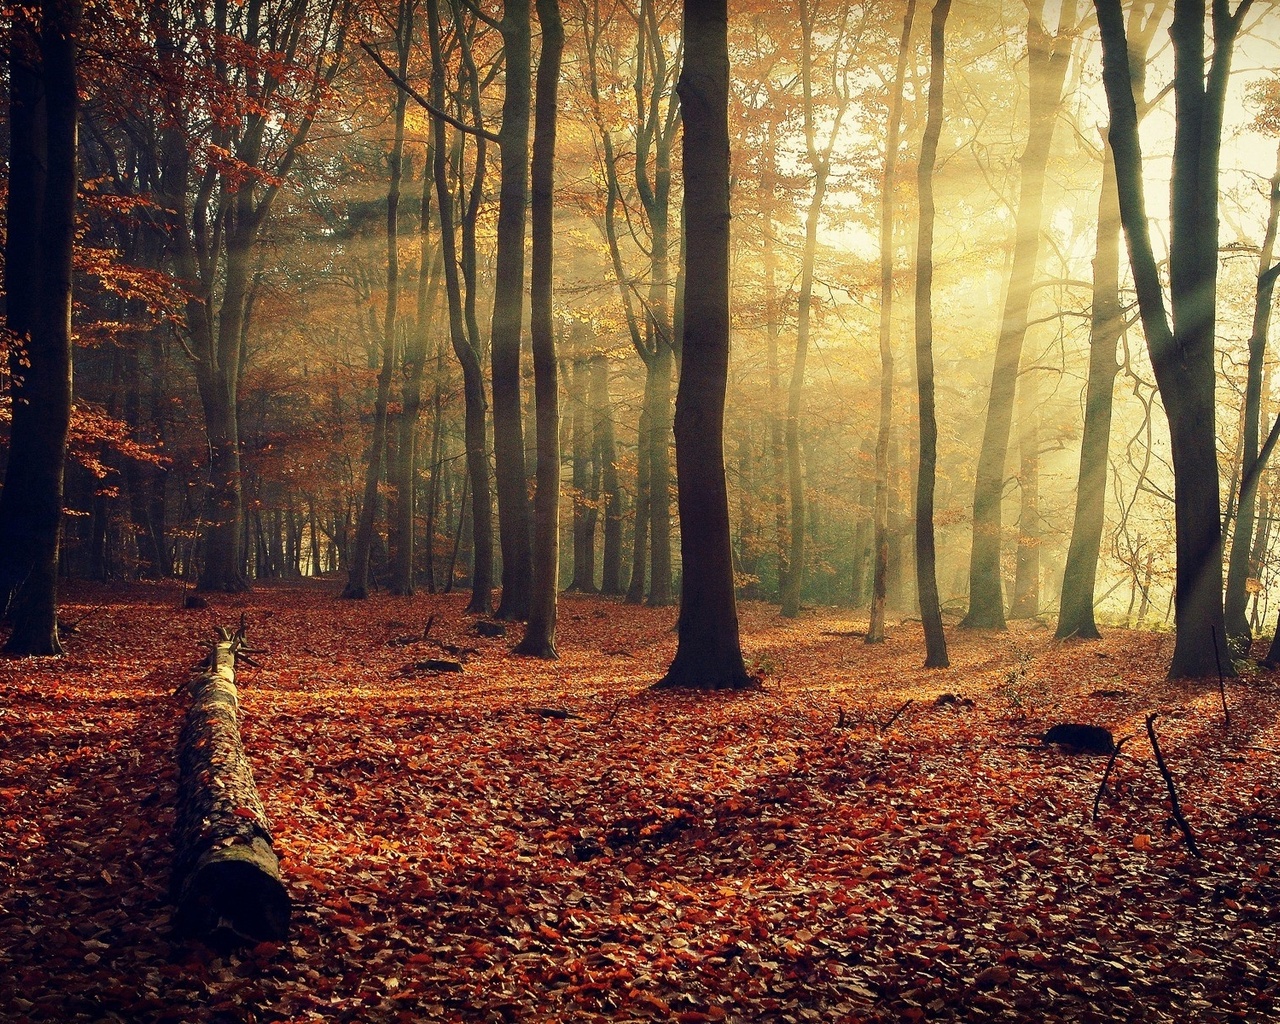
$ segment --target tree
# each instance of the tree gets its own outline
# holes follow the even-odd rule
[[[1256,513],[1258,484],[1270,450],[1259,451],[1263,366],[1270,323],[1275,282],[1280,266],[1274,262],[1277,227],[1280,220],[1280,150],[1278,150],[1276,167],[1269,183],[1269,210],[1260,257],[1249,349],[1240,474],[1241,480],[1228,566],[1224,603],[1225,629],[1233,648],[1242,652],[1249,648],[1251,632],[1246,613],[1247,594],[1246,581],[1252,575],[1250,554]]]
[[[945,28],[952,0],[937,0],[931,16],[930,43],[931,54],[927,120],[917,172],[920,212],[918,230],[915,296],[915,347],[919,412],[919,466],[917,483],[916,548],[917,587],[926,643],[926,667],[948,667],[949,661],[938,595],[934,530],[934,495],[936,475],[937,443],[932,342],[933,235],[936,210],[933,193],[933,180],[944,107],[945,61]]]
[[[557,119],[557,94],[564,34],[557,0],[536,0],[542,38],[536,89],[532,169],[532,233],[531,332],[535,378],[537,463],[534,514],[533,584],[526,633],[515,652],[545,658],[556,658],[555,642],[558,586],[560,466],[558,384],[553,318],[554,176]]]
[[[1169,426],[1175,486],[1175,646],[1169,672],[1171,678],[1203,677],[1231,666],[1221,645],[1225,642],[1219,476],[1216,458],[1215,334],[1218,251],[1218,182],[1223,113],[1234,43],[1253,0],[1241,0],[1233,14],[1227,0],[1212,0],[1213,45],[1206,65],[1205,0],[1175,0],[1171,36],[1174,53],[1175,130],[1170,188],[1169,307],[1166,303],[1148,224],[1137,108],[1131,82],[1125,25],[1119,0],[1095,0],[1103,49],[1103,79],[1110,116],[1109,136],[1115,160],[1120,209],[1145,337]]]
[[[985,429],[977,469],[974,497],[969,610],[962,624],[969,627],[1003,629],[1005,622],[1000,566],[1002,505],[1007,457],[1016,386],[1039,250],[1045,174],[1055,124],[1062,99],[1062,88],[1074,38],[1075,0],[1067,0],[1059,10],[1057,32],[1051,35],[1044,25],[1045,4],[1029,8],[1027,32],[1030,88],[1028,140],[1020,161],[1020,189],[1015,224],[1014,251],[995,357]]]
[[[1103,532],[1114,382],[1120,366],[1115,355],[1125,326],[1120,296],[1120,213],[1113,155],[1104,135],[1102,158],[1103,175],[1097,210],[1097,230],[1093,266],[1089,361],[1085,398],[1085,410],[1073,526],[1064,573],[1056,638],[1096,639],[1100,636],[1094,616],[1096,574]],[[1129,61],[1135,94],[1141,96],[1145,79],[1146,55],[1169,0],[1157,0],[1146,14],[1140,4],[1131,11],[1128,38]]]
[[[396,354],[396,336],[399,290],[399,205],[403,168],[405,118],[408,96],[404,89],[395,89],[393,104],[393,142],[388,158],[388,184],[385,232],[387,250],[386,279],[387,287],[382,333],[382,364],[378,378],[371,441],[365,479],[363,500],[358,521],[353,558],[342,597],[364,600],[368,595],[370,562],[378,500],[378,487],[387,458],[388,407]],[[403,81],[407,73],[412,39],[415,4],[410,0],[398,0],[395,26],[395,39],[399,78]]]
[[[876,448],[876,473],[874,513],[874,567],[872,605],[866,643],[883,642],[889,564],[889,545],[888,530],[890,439],[892,418],[894,363],[892,347],[893,243],[893,209],[898,143],[911,32],[916,0],[909,0],[904,15],[885,143],[885,159],[881,190],[879,343],[881,362],[879,421]]]
[[[529,183],[529,132],[531,88],[530,0],[504,0],[502,21],[496,25],[503,38],[504,76],[502,123],[496,137],[500,151],[500,176],[491,343],[495,473],[502,566],[502,589],[497,618],[521,620],[528,619],[533,575],[529,499],[524,467],[524,445],[520,401],[520,356],[524,287],[525,218]]]
[[[0,609],[12,617],[12,630],[3,650],[16,655],[60,655],[57,616],[57,567],[63,500],[63,474],[72,406],[71,360],[72,258],[76,227],[78,98],[77,43],[82,11],[78,0],[44,0],[33,8],[15,8],[10,28],[10,140],[5,267],[6,321],[12,404],[9,456],[0,501]]]
[[[177,275],[189,290],[183,338],[195,375],[208,435],[209,468],[201,590],[238,591],[248,587],[243,570],[243,505],[238,398],[253,301],[254,252],[275,203],[304,148],[330,86],[342,64],[350,8],[348,0],[311,0],[295,3],[268,2],[232,5],[220,0],[210,7],[160,3],[148,7],[144,33],[154,40],[156,96],[162,115],[160,202],[167,212],[171,255]]]
[[[739,642],[726,477],[724,467],[724,415],[729,353],[729,160],[727,0],[686,0],[684,10],[684,59],[677,87],[685,125],[682,161],[685,182],[684,211],[689,254],[684,305],[683,355],[674,422],[684,584],[682,588],[676,654],[665,676],[656,685],[663,688],[744,689],[756,684],[745,668]]]
[[[804,476],[800,439],[804,379],[810,330],[818,228],[832,166],[834,149],[851,99],[847,77],[840,74],[837,56],[833,56],[832,77],[834,100],[824,112],[828,134],[823,144],[819,145],[817,136],[819,112],[814,97],[813,43],[818,33],[816,13],[809,0],[799,0],[804,133],[807,159],[813,178],[812,192],[806,216],[797,323],[797,338],[788,398],[785,435],[790,503],[790,545],[786,583],[781,596],[781,614],[792,618],[798,614],[803,581],[806,525]],[[838,55],[844,47],[850,9],[844,6],[834,30],[833,54]]]
[[[443,115],[445,98],[445,63],[439,0],[426,0],[431,58],[431,103],[424,105],[432,115],[433,174],[436,190],[451,345],[462,369],[464,390],[464,432],[473,537],[472,595],[467,611],[486,615],[491,609],[493,547],[484,384],[474,323],[464,307],[461,269],[474,273],[474,214],[470,209],[463,219],[464,258],[460,268],[453,196],[448,166],[446,128],[449,123],[460,131],[459,143],[468,135],[476,140],[475,169],[470,195],[473,203],[478,203],[484,171],[486,132]],[[468,279],[468,302],[474,295],[474,287]],[[460,43],[465,52],[466,36],[459,30]],[[471,220],[470,230],[464,221]]]

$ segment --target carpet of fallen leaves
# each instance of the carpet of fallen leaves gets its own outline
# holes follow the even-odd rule
[[[1280,881],[1277,870],[1280,686],[1255,668],[1227,684],[1231,729],[1224,732],[1219,686],[1165,683],[1170,636],[1112,630],[1102,642],[1055,642],[1044,624],[1020,623],[1003,635],[949,630],[952,669],[923,671],[919,623],[896,624],[884,646],[866,646],[859,612],[814,609],[789,622],[765,604],[742,607],[743,647],[765,686],[747,695],[650,693],[674,650],[674,612],[569,596],[561,604],[558,663],[512,657],[509,637],[478,638],[460,595],[340,602],[333,581],[212,600],[208,609],[183,611],[174,586],[78,587],[65,596],[66,657],[0,663],[0,1020],[17,1022],[518,1021],[1261,1021],[1280,1018]],[[181,687],[215,625],[234,625],[243,611],[262,667],[241,669],[242,729],[296,908],[290,941],[221,953],[171,936],[167,893]],[[1095,722],[1136,738],[1126,745],[1094,824],[1090,815],[1106,759],[1039,746],[1033,737],[1057,721]],[[1150,710],[1202,857],[1193,860],[1168,820],[1168,800],[1143,724]],[[424,660],[456,658],[439,644],[462,647],[463,673],[418,669]]]

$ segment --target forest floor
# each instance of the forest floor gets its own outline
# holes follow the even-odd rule
[[[1255,668],[1226,685],[1231,727],[1225,731],[1218,683],[1167,684],[1170,635],[1109,630],[1101,642],[1057,642],[1044,624],[1018,623],[1002,635],[948,629],[952,668],[924,671],[919,623],[892,624],[885,645],[864,644],[865,613],[819,608],[788,622],[770,605],[742,606],[743,649],[765,683],[755,694],[650,693],[674,651],[674,613],[567,595],[561,602],[558,663],[511,657],[515,638],[475,638],[461,596],[336,601],[336,581],[259,589],[184,611],[175,586],[76,587],[64,596],[65,658],[0,662],[0,1019],[7,1022],[532,1021],[1263,1021],[1280,1019],[1280,867],[1273,862],[1280,835],[1280,684]],[[170,934],[167,882],[175,784],[173,757],[188,677],[215,625],[234,625],[243,611],[262,667],[241,669],[242,730],[295,905],[290,941],[221,954]],[[1060,721],[1093,722],[1130,735],[1094,823],[1091,810],[1107,759],[1039,745],[1032,737]],[[1169,799],[1144,728],[1149,711],[1201,855],[1194,859],[1169,821]],[[413,663],[442,655],[432,640],[474,647],[461,674],[417,671]],[[435,616],[428,642],[392,643],[420,631]]]

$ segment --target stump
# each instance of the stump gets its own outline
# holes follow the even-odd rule
[[[236,633],[222,628],[209,655],[192,676],[187,687],[191,701],[178,744],[179,778],[174,840],[175,858],[171,882],[175,929],[180,933],[218,942],[283,941],[287,936],[291,907],[280,873],[268,821],[239,735],[239,700],[235,683],[237,655],[246,656],[244,622]]]

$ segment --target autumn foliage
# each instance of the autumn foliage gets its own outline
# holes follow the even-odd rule
[[[185,612],[176,586],[75,587],[64,604],[66,658],[0,662],[0,1019],[7,1021],[533,1021],[1266,1020],[1278,1011],[1272,965],[1280,949],[1280,885],[1273,871],[1279,691],[1272,676],[1253,670],[1226,685],[1231,727],[1224,729],[1219,688],[1166,683],[1169,635],[1113,630],[1101,643],[1057,642],[1035,622],[996,636],[949,630],[952,669],[921,670],[919,624],[892,624],[883,646],[864,645],[865,618],[827,609],[785,621],[764,604],[743,605],[743,646],[764,687],[757,693],[703,696],[651,691],[674,650],[674,609],[626,609],[597,597],[563,599],[558,664],[511,656],[512,638],[477,637],[461,595],[341,602],[329,581],[259,590]],[[261,655],[241,670],[242,731],[296,908],[289,942],[221,952],[172,937],[167,892],[181,689],[213,625],[234,624],[243,611]],[[1034,737],[1059,721],[1097,722],[1128,741],[1092,822],[1093,801],[1106,760],[1042,745]],[[1202,856],[1167,828],[1168,798],[1143,727],[1150,711]],[[464,672],[434,673],[415,666],[444,657],[463,661]]]

